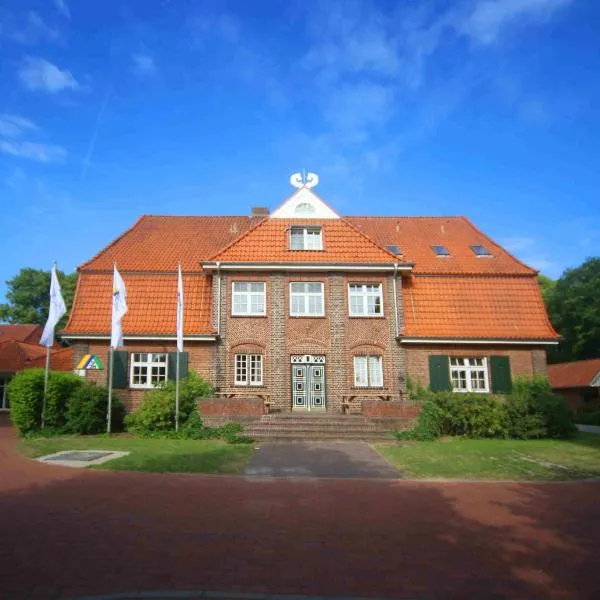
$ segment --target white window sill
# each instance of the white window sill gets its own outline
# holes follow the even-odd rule
[[[483,394],[488,393],[492,393],[488,390],[484,390],[478,389],[478,390],[458,389],[452,389],[453,394],[454,393],[481,393]]]
[[[159,384],[142,385],[136,384],[130,384],[129,387],[130,389],[149,390],[156,389],[156,388]],[[159,382],[162,383],[166,383],[166,381],[162,381],[164,382]]]

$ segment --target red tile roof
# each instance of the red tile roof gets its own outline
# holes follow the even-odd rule
[[[589,387],[596,376],[600,375],[600,358],[594,359],[555,364],[548,366],[548,376],[553,388]]]
[[[305,219],[265,219],[235,241],[209,259],[213,261],[228,262],[288,262],[333,263],[391,263],[399,261],[398,257],[378,245],[355,227],[343,219],[331,219],[318,222],[322,228],[323,250],[310,251],[289,249],[289,232],[292,225],[312,225]]]
[[[407,337],[468,338],[556,339],[557,335],[549,323],[537,281],[533,277],[417,276],[403,280],[405,333]]]
[[[120,271],[176,271],[180,261],[184,271],[200,271],[200,261],[205,260],[236,239],[264,217],[225,216],[207,217],[156,216],[144,215],[134,225],[90,260],[80,266],[81,270],[110,270],[116,262]]]
[[[11,339],[0,341],[0,372],[16,372],[25,368],[40,367],[45,367],[46,348],[37,344],[21,342]],[[60,348],[51,350],[50,368],[53,370],[63,370],[68,371],[73,369],[73,350],[69,348],[62,349]]]
[[[535,270],[523,264],[478,229],[466,217],[347,217],[348,220],[382,246],[393,244],[398,246],[408,261],[415,262],[414,272],[433,274],[535,274]],[[470,245],[483,245],[494,255],[491,257],[477,257],[471,249]],[[430,247],[434,245],[443,245],[450,251],[450,257],[437,257]]]
[[[123,330],[125,335],[175,335],[176,327],[177,273],[164,274],[130,273],[120,271],[127,290],[128,311],[123,320]],[[68,323],[63,333],[94,334],[109,334],[111,329],[112,285],[112,273],[93,273],[82,271],[79,278],[73,309]],[[211,316],[211,278],[201,273],[183,274],[185,307],[184,314],[184,335],[212,333]]]
[[[38,343],[42,333],[43,327],[37,324],[0,324],[0,342],[8,339],[12,339],[17,341]]]
[[[214,333],[211,321],[212,301],[212,279],[201,271],[201,261],[242,262],[289,262],[371,263],[414,262],[414,274],[404,296],[405,335],[419,337],[557,339],[549,323],[533,270],[519,261],[486,236],[464,217],[352,217],[331,220],[273,219],[258,217],[181,217],[143,216],[127,231],[92,259],[82,265],[75,300],[65,334],[109,334],[110,323],[112,266],[116,261],[127,286],[129,311],[124,320],[124,334],[129,335],[174,335],[176,318],[176,266],[181,261],[185,273],[185,335]],[[288,228],[293,224],[314,224],[323,226],[324,251],[288,251]],[[478,258],[469,246],[482,244],[494,255],[490,258]],[[431,249],[431,245],[444,245],[450,250],[450,258],[438,258]],[[390,244],[397,245],[403,253],[396,257],[384,248]]]

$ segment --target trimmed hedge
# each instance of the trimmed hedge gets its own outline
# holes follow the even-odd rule
[[[77,389],[70,397],[66,413],[65,431],[77,434],[96,434],[105,432],[107,425],[108,389],[93,385],[87,384]],[[122,431],[125,412],[124,402],[113,392],[111,404],[111,432]]]
[[[396,434],[399,439],[434,440],[441,436],[460,436],[470,438],[515,438],[520,439],[543,438],[568,438],[576,431],[572,413],[561,397],[553,393],[548,380],[544,377],[515,378],[511,394],[505,397],[486,394],[469,394],[446,392],[425,392],[424,405],[416,425],[411,431]]]

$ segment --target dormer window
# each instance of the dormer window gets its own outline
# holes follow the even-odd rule
[[[471,245],[471,248],[477,257],[490,257],[494,256],[492,254],[485,246],[481,245]]]
[[[451,256],[449,251],[445,246],[441,245],[435,245],[431,246],[434,253],[439,257],[447,257]]]
[[[290,250],[323,250],[322,231],[322,227],[295,227],[290,228]]]

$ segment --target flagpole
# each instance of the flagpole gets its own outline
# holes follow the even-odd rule
[[[113,350],[112,346],[109,351],[109,373],[108,396],[107,421],[107,433],[110,434],[111,432],[111,417],[112,399],[113,377],[114,350]]]
[[[47,397],[47,391],[49,370],[50,360],[50,347],[46,347],[45,375],[44,376],[44,390],[42,407],[41,418],[41,428],[43,429],[45,426],[45,416]]]
[[[180,353],[178,348],[176,354],[176,386],[175,409],[175,430],[178,431],[179,427],[179,401],[180,379]]]

